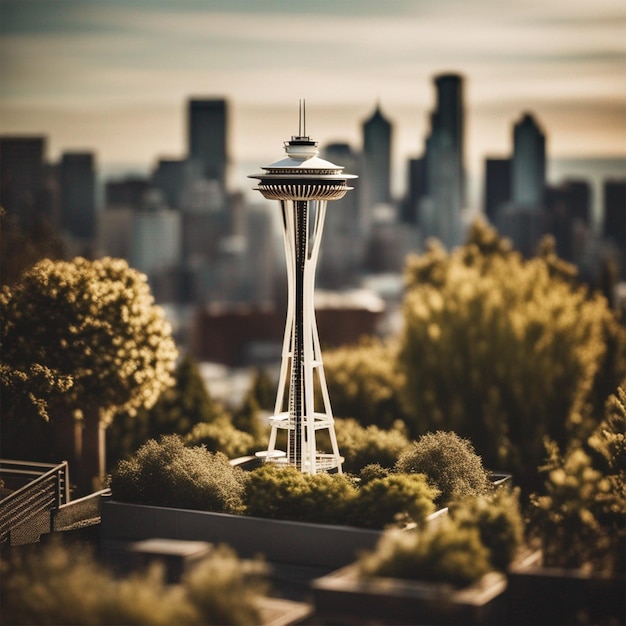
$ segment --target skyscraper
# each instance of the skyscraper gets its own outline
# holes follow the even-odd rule
[[[363,137],[363,145],[365,184],[367,185],[367,201],[370,207],[380,204],[386,204],[391,202],[391,160],[392,138],[392,126],[382,113],[378,104],[375,111],[362,125]]]
[[[461,212],[463,208],[465,195],[464,146],[463,78],[455,74],[445,74],[435,77],[437,96],[435,111],[431,114],[431,129],[426,141],[425,156],[426,188],[429,192],[419,202],[419,222],[425,236],[437,237],[449,249],[461,243]]]
[[[318,157],[317,142],[313,141],[300,130],[285,146],[287,157],[264,168],[264,173],[251,176],[260,180],[257,189],[268,199],[278,200],[280,204],[287,268],[289,296],[279,382],[268,449],[256,454],[271,462],[285,462],[308,474],[333,469],[341,472],[342,459],[339,454],[321,354],[314,309],[314,283],[327,202],[343,197],[348,190],[347,181],[354,176],[343,173],[343,168]],[[327,430],[333,452],[324,455],[317,450],[316,433],[320,429]],[[279,428],[287,431],[287,452],[276,450],[276,441]],[[316,374],[323,405],[316,410],[315,404],[314,379]]]
[[[96,232],[96,217],[95,174],[93,153],[88,152],[64,152],[59,167],[60,196],[62,223],[62,228],[74,238],[91,240],[95,238]]]
[[[190,99],[188,113],[188,140],[189,160],[198,164],[202,178],[219,181],[222,190],[226,189],[227,166],[228,162],[227,151],[227,129],[228,119],[227,102],[223,99]]]
[[[501,234],[511,239],[515,248],[528,258],[536,253],[536,247],[545,230],[544,198],[546,182],[546,147],[545,136],[533,116],[526,112],[513,128],[513,153],[511,165],[511,200],[497,215],[496,225]]]
[[[0,202],[7,211],[16,215],[22,224],[30,222],[34,217],[42,212],[43,205],[42,196],[44,192],[45,164],[44,160],[46,139],[42,136],[2,136],[0,140],[0,165],[1,169]]]
[[[539,209],[542,204],[546,181],[546,145],[545,136],[537,122],[530,113],[525,113],[520,121],[514,125],[513,134],[512,189],[512,201],[516,206],[532,209]]]
[[[484,207],[484,212],[492,224],[496,223],[498,211],[507,203],[511,201],[511,172],[512,160],[509,158],[486,158],[485,163]]]

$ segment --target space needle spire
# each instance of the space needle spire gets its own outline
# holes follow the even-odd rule
[[[320,158],[316,142],[306,135],[305,102],[300,100],[298,134],[284,144],[285,158],[262,168],[263,172],[249,177],[260,180],[256,188],[265,198],[278,201],[281,213],[288,280],[288,302],[280,372],[274,414],[270,419],[271,427],[268,449],[257,453],[265,461],[295,466],[303,472],[314,474],[322,471],[335,470],[341,474],[343,460],[339,452],[334,427],[334,422],[326,383],[314,309],[314,289],[315,273],[328,201],[342,198],[350,188],[346,183],[357,176],[343,173],[343,168]],[[327,429],[332,449],[328,454],[317,450],[316,432]],[[276,449],[278,430],[287,430],[286,451]],[[319,388],[316,407],[315,381]]]

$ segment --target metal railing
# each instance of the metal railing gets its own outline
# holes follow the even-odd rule
[[[0,474],[7,487],[18,487],[0,500],[0,543],[10,541],[10,532],[39,517],[39,523],[48,525],[47,530],[42,528],[43,532],[50,532],[51,512],[70,501],[70,493],[68,463],[65,461],[57,465],[7,460],[0,460]],[[43,523],[40,519],[46,512],[50,513]]]

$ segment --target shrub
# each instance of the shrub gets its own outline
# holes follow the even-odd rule
[[[360,487],[354,506],[353,512],[355,525],[370,528],[381,529],[392,524],[403,525],[412,522],[422,526],[427,518],[435,509],[433,501],[439,492],[428,485],[424,476],[417,474],[392,474],[383,477],[373,478]]]
[[[425,474],[429,483],[441,493],[436,502],[442,506],[446,506],[455,500],[469,496],[486,494],[491,487],[488,474],[483,467],[481,458],[476,454],[470,441],[460,438],[455,432],[438,432],[425,434],[400,456],[396,465],[396,471],[406,473],[418,473]]]
[[[210,451],[223,453],[229,458],[234,458],[249,454],[256,449],[254,437],[249,433],[236,429],[227,415],[222,415],[210,423],[200,423],[195,425],[191,431],[185,438],[185,442],[189,445],[205,445]]]
[[[246,487],[247,514],[260,517],[316,523],[345,524],[348,511],[356,495],[356,488],[348,477],[344,475],[323,473],[315,474],[305,474],[293,466],[282,467],[270,464],[265,464],[251,472]]]
[[[395,427],[390,430],[384,430],[374,425],[363,427],[354,419],[338,419],[334,422],[339,449],[345,460],[343,466],[344,472],[357,473],[364,467],[369,464],[377,463],[386,468],[393,468],[400,454],[411,444],[405,434],[401,423],[396,423]]]
[[[433,247],[425,254],[407,261],[407,287],[403,309],[404,319],[400,356],[406,382],[407,424],[412,433],[449,429],[471,439],[490,468],[505,468],[515,474],[517,484],[533,488],[537,468],[544,458],[543,437],[548,436],[563,448],[574,439],[587,437],[598,421],[606,395],[602,395],[608,381],[612,391],[625,374],[626,330],[618,324],[605,299],[574,282],[575,268],[558,260],[548,244],[540,256],[527,260],[510,250],[494,230],[479,222],[473,226],[467,245],[448,253],[440,247]],[[580,420],[581,408],[591,401],[600,409]]]
[[[491,563],[494,569],[505,570],[515,557],[524,539],[524,526],[519,504],[519,492],[512,492],[504,488],[494,490],[493,494],[467,498],[462,500],[449,511],[460,528],[477,528],[482,544],[489,549]]]
[[[543,494],[536,493],[531,496],[533,533],[540,538],[546,565],[566,567],[590,567],[596,571],[623,575],[626,544],[626,447],[626,386],[622,386],[607,402],[604,420],[587,441],[596,457],[579,446],[574,446],[562,457],[558,446],[552,442],[547,445],[548,461],[541,469],[546,479]]]
[[[362,468],[360,472],[358,477],[360,486],[362,487],[373,479],[382,478],[389,476],[390,470],[381,466],[381,465],[377,463],[372,463],[374,464],[369,464]]]
[[[262,622],[258,606],[258,597],[266,591],[267,586],[263,576],[267,570],[261,561],[240,561],[232,549],[224,545],[218,545],[214,551],[184,577],[183,584],[187,596],[200,615],[209,617],[210,622],[199,622],[220,625],[229,625],[248,624],[252,626]]]
[[[441,525],[425,531],[391,532],[385,533],[374,551],[363,555],[356,564],[360,576],[367,577],[376,576],[447,583],[459,587],[472,583],[490,571],[489,552],[481,542],[477,528],[460,527],[450,519],[445,519]]]
[[[403,387],[403,379],[397,364],[397,347],[369,337],[356,346],[324,351],[324,366],[329,393],[332,400],[334,414],[341,417],[353,417],[362,425],[374,424],[391,429],[395,421],[404,416],[398,391]]]
[[[202,446],[185,447],[181,438],[175,435],[163,436],[159,441],[151,440],[142,446],[131,459],[121,461],[112,473],[111,488],[114,497],[123,501],[145,504],[231,513],[239,512],[243,505],[244,486],[247,475],[243,470],[231,466],[226,456],[220,453],[212,453]]]
[[[183,581],[182,586],[169,586],[164,583],[162,567],[156,566],[124,578],[115,578],[95,560],[90,547],[80,545],[69,548],[56,541],[49,544],[13,553],[11,559],[2,563],[2,585],[0,589],[3,624],[48,626],[71,625],[97,626],[126,624],[163,626],[204,624],[210,626],[258,624],[260,616],[255,603],[261,589],[257,585],[251,585],[246,575],[246,568],[229,548],[220,546],[193,570]]]

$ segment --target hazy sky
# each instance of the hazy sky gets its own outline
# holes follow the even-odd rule
[[[307,133],[322,142],[344,140],[361,149],[361,124],[378,102],[393,125],[397,168],[404,158],[420,154],[434,101],[433,75],[451,71],[464,74],[469,166],[474,169],[486,155],[507,155],[511,148],[511,126],[525,110],[532,110],[547,133],[549,156],[626,155],[626,3],[622,0],[224,0],[118,0],[0,0],[0,132],[47,134],[50,159],[69,149],[94,149],[100,165],[119,162],[152,165],[159,156],[183,156],[186,150],[186,99],[191,96],[226,97],[230,104],[230,151],[233,162],[258,160],[261,164],[281,157],[282,141],[297,131],[298,99],[307,98]]]

